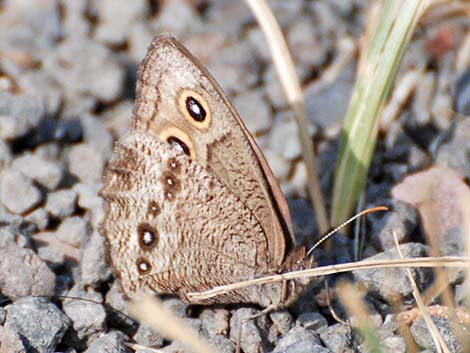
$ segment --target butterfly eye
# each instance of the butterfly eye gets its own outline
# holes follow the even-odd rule
[[[139,273],[142,274],[146,274],[150,272],[151,268],[151,267],[150,263],[146,260],[142,258],[139,258],[137,261],[137,268]]]
[[[187,110],[189,113],[193,118],[195,120],[198,122],[203,122],[205,119],[207,114],[205,110],[201,104],[200,104],[194,97],[190,96],[186,98],[186,106]]]
[[[150,225],[147,223],[140,223],[137,230],[138,236],[139,245],[145,250],[149,250],[156,246],[158,242],[158,234],[156,230]]]
[[[181,152],[185,153],[186,155],[190,156],[190,150],[186,144],[175,136],[170,136],[167,138],[167,142],[175,148]]]

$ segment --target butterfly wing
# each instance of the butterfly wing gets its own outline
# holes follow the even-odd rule
[[[216,286],[254,278],[269,272],[267,262],[268,250],[266,237],[260,225],[249,209],[216,178],[189,157],[148,132],[131,131],[117,143],[115,152],[106,170],[104,184],[101,194],[105,201],[105,216],[102,226],[102,232],[108,240],[112,262],[120,276],[122,288],[129,297],[142,290],[148,290],[160,293],[178,293],[184,296],[188,292],[205,290]],[[232,292],[214,300],[219,303],[250,302],[266,305],[267,298],[262,298],[257,291],[257,286],[243,291]]]
[[[183,151],[215,177],[250,210],[261,226],[268,241],[268,262],[272,268],[279,268],[288,250],[294,243],[290,230],[291,226],[287,204],[274,177],[258,147],[219,86],[212,77],[187,50],[170,37],[162,35],[154,40],[140,68],[133,125],[134,129],[148,131]]]

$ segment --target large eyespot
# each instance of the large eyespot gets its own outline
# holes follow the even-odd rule
[[[194,126],[198,129],[204,130],[208,128],[211,122],[211,112],[208,103],[204,97],[198,93],[192,90],[186,89],[179,91],[181,92],[178,98],[178,106],[180,111],[192,126]]]
[[[147,260],[143,258],[139,258],[136,263],[138,271],[141,275],[147,274],[150,272],[152,267],[151,266],[148,260]]]
[[[147,223],[143,223],[139,224],[137,229],[138,239],[139,244],[141,248],[145,250],[149,250],[156,246],[158,242],[159,238],[158,233],[154,227]]]
[[[196,156],[195,149],[194,149],[192,141],[186,133],[177,128],[173,126],[168,126],[161,131],[158,135],[160,139],[169,143],[169,144],[180,152],[185,154],[189,156],[194,159]]]

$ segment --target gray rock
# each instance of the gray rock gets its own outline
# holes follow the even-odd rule
[[[40,98],[25,94],[19,95],[14,95],[0,91],[0,139],[6,140],[21,136],[28,132],[32,128],[38,125],[44,114],[44,104]]]
[[[183,318],[183,319],[187,317],[186,313],[187,307],[188,309],[188,304],[185,303],[178,298],[168,298],[163,301],[163,305],[165,309],[171,312],[178,317]]]
[[[34,211],[25,217],[26,221],[30,222],[36,225],[37,229],[41,231],[45,230],[49,223],[49,216],[47,211],[43,208],[39,208]]]
[[[264,98],[261,90],[252,90],[243,92],[241,94],[234,98],[232,102],[249,131],[253,134],[260,133],[267,131],[271,126],[272,121],[270,108]]]
[[[284,311],[277,311],[273,312],[269,315],[274,325],[279,333],[284,334],[287,332],[293,327],[294,323],[292,315],[286,310],[282,310]]]
[[[277,343],[273,353],[284,352],[289,348],[288,351],[293,352],[289,347],[300,342],[309,343],[308,345],[314,344],[316,345],[320,345],[320,340],[317,334],[312,331],[306,329],[302,327],[295,327],[289,331],[281,337]]]
[[[272,151],[286,159],[291,160],[299,158],[301,155],[301,148],[298,136],[298,132],[296,123],[291,113],[281,113],[276,116],[276,120],[274,125],[269,133],[268,140],[268,148]]]
[[[265,351],[264,344],[262,339],[260,330],[256,324],[254,319],[246,321],[241,325],[242,321],[250,318],[255,314],[255,310],[251,308],[241,308],[233,312],[230,322],[230,338],[233,342],[237,342],[239,331],[242,325],[242,330],[240,346],[243,352],[248,353],[256,353]]]
[[[118,0],[107,0],[94,3],[97,16],[99,20],[96,26],[95,33],[95,38],[107,44],[119,45],[124,43],[129,29],[133,22],[145,17],[149,11],[148,4],[145,0],[132,1],[123,3]],[[119,22],[115,20],[119,18]]]
[[[303,327],[307,329],[318,330],[328,326],[328,322],[327,321],[320,313],[316,312],[307,312],[302,314],[298,317],[296,321],[296,325]]]
[[[23,338],[29,350],[41,353],[53,352],[65,333],[70,324],[70,320],[53,304],[44,298],[29,298],[21,299],[6,307],[7,315],[5,326],[9,328]]]
[[[66,90],[66,95],[70,100],[78,102],[80,97],[91,98],[106,102],[112,101],[118,98],[122,91],[124,76],[124,70],[117,60],[105,46],[83,37],[69,37],[59,43],[53,50],[49,52],[44,61],[44,70],[61,84]],[[88,59],[93,57],[93,61]]]
[[[97,182],[101,181],[104,165],[104,159],[95,146],[88,144],[79,144],[71,148],[68,157],[68,162],[70,173],[76,176],[81,182]]]
[[[12,169],[20,172],[27,177],[35,181],[50,190],[55,190],[62,179],[63,173],[58,164],[44,159],[39,156],[28,153],[14,160],[12,164]]]
[[[217,335],[210,338],[209,341],[216,349],[217,352],[222,353],[233,353],[235,350],[235,345],[231,340],[224,336],[218,335]]]
[[[96,339],[90,344],[88,348],[84,353],[133,353],[124,342],[128,339],[123,333],[117,331],[113,331],[106,334]]]
[[[3,326],[5,322],[6,318],[6,311],[2,306],[0,309],[0,326]],[[1,339],[0,341],[1,343]]]
[[[81,117],[81,121],[83,129],[84,141],[88,144],[95,147],[96,151],[106,160],[107,160],[111,157],[113,145],[113,137],[107,129],[102,121],[95,116],[91,115],[85,115]],[[130,115],[128,115],[128,120],[130,120]]]
[[[430,331],[426,324],[424,319],[420,317],[411,324],[410,331],[416,343],[422,348],[429,349],[435,352],[436,350]],[[462,347],[460,346],[452,329],[451,324],[447,318],[441,317],[432,317],[433,320],[445,342],[447,347],[450,352],[462,352]]]
[[[293,343],[287,346],[282,349],[273,351],[277,353],[331,353],[330,350],[315,342],[311,340],[301,340]]]
[[[230,35],[235,35],[239,34],[242,26],[254,20],[253,16],[249,9],[245,3],[227,0],[213,2],[207,11],[207,21],[215,28],[214,32],[220,31],[222,27],[224,32]],[[231,16],[225,16],[228,12]]]
[[[407,277],[402,268],[386,268],[384,269],[356,270],[353,273],[355,279],[362,282],[368,291],[376,294],[388,301],[400,299],[406,300],[411,298],[412,290]],[[423,245],[418,243],[407,243],[399,246],[405,258],[409,258],[425,256],[427,252],[427,248]],[[429,279],[431,274],[431,270],[422,268],[410,268],[418,288],[423,288]],[[392,259],[396,259],[400,258],[396,249],[389,249],[389,250],[368,258],[367,260]]]
[[[11,169],[5,169],[0,176],[0,201],[7,209],[16,214],[22,214],[30,210],[42,201],[42,196],[40,191],[33,185],[32,180],[20,173]]]
[[[114,136],[123,136],[129,129],[131,125],[132,120],[130,118],[132,114],[134,103],[129,100],[124,100],[109,110],[105,112],[103,118],[104,122],[103,122],[106,127],[107,131],[111,131]],[[147,51],[148,43],[150,43],[152,38],[145,43],[145,52]],[[139,57],[139,62],[143,56],[144,58],[145,53]]]
[[[163,346],[164,341],[164,337],[160,333],[156,332],[151,328],[145,324],[141,324],[138,329],[133,338],[138,344],[148,347],[155,348],[159,348]]]
[[[395,200],[393,210],[394,211],[382,213],[383,217],[375,222],[373,222],[373,226],[372,239],[378,241],[382,249],[389,249],[395,247],[394,234],[395,233],[400,244],[408,241],[410,235],[417,226],[417,213],[415,208],[410,205]]]
[[[9,165],[11,161],[12,157],[10,149],[8,144],[4,142],[4,141],[0,139],[0,171],[4,169],[3,168]]]
[[[75,210],[77,198],[77,194],[75,190],[70,189],[68,190],[62,190],[54,192],[48,194],[46,203],[45,208],[51,215],[59,218],[63,218],[68,216],[72,214]]]
[[[310,121],[324,128],[328,128],[332,125],[342,122],[346,113],[351,93],[354,80],[355,69],[353,65],[348,65],[338,76],[335,81],[325,86],[321,81],[316,81],[305,87],[304,92],[307,116],[309,117]]]
[[[101,188],[101,184],[96,183],[78,183],[73,188],[78,194],[78,204],[80,207],[91,211],[91,223],[92,227],[96,229],[99,225],[101,221],[104,214],[103,207],[103,202],[102,198],[98,196],[98,193]]]
[[[175,0],[168,2],[162,3],[159,13],[155,20],[151,24],[155,32],[161,32],[172,33],[175,37],[180,37],[190,31],[194,31],[198,28],[202,28],[202,23],[193,3],[182,0]]]
[[[193,352],[180,342],[179,341],[175,341],[170,344],[158,350],[163,353],[190,353]]]
[[[42,259],[31,250],[22,248],[15,245],[7,245],[0,248],[0,292],[7,297],[14,298],[30,295],[44,295],[48,296],[54,294],[55,279],[55,275],[48,267]]]
[[[80,262],[81,266],[80,268],[83,285],[88,285],[95,287],[109,279],[112,273],[112,269],[109,265],[107,256],[108,256],[105,239],[95,230],[86,244],[82,249],[82,257]]]
[[[89,229],[88,225],[86,221],[80,217],[75,216],[64,219],[57,230],[57,237],[67,243],[73,246],[79,247],[87,238],[89,234]]]
[[[455,122],[446,134],[448,136],[442,137],[441,135],[441,139],[445,139],[443,143],[439,146],[437,151],[436,162],[441,165],[449,166],[457,170],[463,174],[468,178],[470,177],[470,165],[468,162],[468,155],[470,152],[470,119],[465,117],[463,118],[456,118]]]
[[[88,342],[92,342],[105,332],[106,318],[106,313],[103,305],[83,300],[68,299],[64,302],[63,309],[66,315],[72,320],[72,324],[64,340],[67,345],[82,349],[86,348]],[[75,285],[68,294],[68,296],[92,300],[98,302],[102,302],[102,296],[92,290],[84,291],[79,285]]]
[[[207,308],[201,313],[200,317],[202,321],[202,327],[209,337],[211,337],[219,335],[223,335],[227,334],[229,327],[229,314],[228,310],[220,308]]]
[[[0,326],[0,353],[26,353],[26,350],[21,339],[19,335],[10,329],[6,327]]]
[[[329,350],[334,353],[338,353],[347,351],[351,347],[352,341],[352,331],[351,327],[341,324],[335,324],[333,325],[319,330],[318,333],[322,341]]]
[[[392,335],[394,336],[390,336],[383,338],[380,339],[381,344],[384,349],[388,352],[404,353],[407,352],[407,346],[404,337],[396,335]]]

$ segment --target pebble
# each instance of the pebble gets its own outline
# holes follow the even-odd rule
[[[254,135],[267,131],[271,126],[271,112],[261,90],[244,91],[232,100],[232,102],[243,121],[250,132]]]
[[[81,182],[97,182],[101,181],[105,162],[103,157],[95,146],[87,144],[79,144],[71,148],[68,157],[68,164],[70,173],[78,178]]]
[[[91,211],[91,224],[93,228],[97,229],[101,221],[104,214],[103,207],[103,200],[98,195],[98,193],[101,188],[101,184],[95,183],[91,183],[87,184],[83,183],[78,183],[72,188],[77,192],[78,196],[78,205],[82,208]]]
[[[7,140],[19,137],[27,133],[32,128],[38,125],[44,114],[44,103],[40,98],[26,94],[13,95],[5,92],[0,92],[0,139]]]
[[[41,99],[44,104],[45,116],[56,116],[59,112],[62,98],[62,94],[60,85],[48,75],[41,71],[27,71],[18,78],[18,84],[24,92],[33,96],[41,98]]]
[[[11,161],[12,158],[10,150],[9,145],[2,140],[0,140],[0,171],[4,169],[3,168],[9,165]]]
[[[288,160],[293,160],[299,158],[301,155],[301,146],[298,137],[298,132],[297,125],[291,113],[282,113],[276,116],[276,121],[272,129],[270,130],[268,140],[268,148],[279,155]]]
[[[26,353],[26,349],[24,346],[20,336],[16,333],[7,327],[0,326],[0,353]]]
[[[164,341],[164,337],[160,334],[148,326],[142,323],[139,327],[133,338],[137,343],[143,346],[154,348],[159,348],[163,346]]]
[[[48,193],[45,209],[54,217],[63,218],[69,216],[75,211],[77,199],[77,195],[76,191],[72,189],[64,190]]]
[[[319,345],[321,344],[318,335],[312,331],[306,329],[302,327],[297,326],[290,330],[281,337],[277,343],[273,353],[286,352],[288,347],[293,345],[299,342],[307,342]]]
[[[106,160],[110,159],[112,153],[113,143],[113,138],[111,134],[107,129],[103,122],[95,116],[91,115],[85,115],[81,117],[81,124],[83,128],[83,132],[84,138],[85,143],[95,147],[96,151]],[[131,115],[129,115],[128,118],[130,120]]]
[[[213,309],[211,308],[207,308],[201,313],[200,317],[202,321],[202,327],[204,331],[209,337],[213,337],[219,335],[225,335],[229,330],[229,314],[228,310],[220,308]]]
[[[69,244],[73,246],[78,247],[86,241],[88,237],[89,233],[89,227],[86,221],[80,217],[76,216],[64,219],[57,230],[56,234],[58,238]]]
[[[108,252],[106,245],[106,240],[95,230],[86,244],[81,248],[80,271],[83,284],[96,288],[102,283],[109,279],[112,273],[112,269],[107,262]]]
[[[330,352],[335,353],[345,352],[349,351],[352,344],[353,333],[351,327],[338,323],[324,328],[319,330],[318,333],[321,340],[323,342]]]
[[[43,197],[40,191],[33,184],[32,180],[19,172],[9,168],[4,170],[0,176],[0,201],[10,212],[17,214],[24,214],[42,202]]]
[[[197,14],[194,4],[184,0],[174,0],[172,1],[162,3],[158,15],[151,25],[155,32],[166,33],[170,33],[176,37],[181,37],[188,32],[191,31],[197,32],[197,30],[203,26],[199,16]]]
[[[436,351],[433,339],[427,326],[424,319],[420,317],[411,324],[410,331],[412,336],[414,340],[418,346],[424,349],[429,349],[434,352]],[[450,352],[461,352],[462,348],[456,339],[455,335],[452,331],[451,325],[448,319],[441,317],[433,317],[434,324],[435,324],[446,345]]]
[[[42,231],[46,229],[46,228],[49,224],[49,215],[47,211],[43,208],[39,208],[29,214],[25,217],[25,220],[32,223],[36,226],[39,231]]]
[[[253,319],[247,321],[243,324],[241,338],[240,347],[244,353],[256,353],[264,351],[264,343],[262,339],[260,330]],[[230,338],[233,342],[237,341],[238,334],[241,325],[241,321],[251,317],[255,314],[255,310],[251,308],[241,308],[233,312],[230,322]]]
[[[271,319],[273,323],[279,333],[284,334],[290,330],[293,326],[294,324],[294,320],[292,316],[287,310],[282,310],[284,311],[278,311],[272,312],[269,316]]]
[[[300,315],[299,315],[296,321],[296,325],[299,326],[316,331],[324,328],[328,326],[328,322],[320,313],[316,312],[307,312]]]
[[[12,304],[6,306],[7,316],[5,326],[22,337],[23,342],[25,342],[28,351],[32,351],[42,353],[54,352],[58,343],[60,342],[71,322],[71,320],[65,315],[53,304],[45,298],[34,298],[28,297],[16,301]]]
[[[131,349],[124,343],[127,341],[127,337],[122,333],[118,331],[112,331],[92,341],[89,346],[84,353],[104,353],[102,352],[111,353],[132,353]]]
[[[71,319],[72,325],[64,339],[68,346],[72,346],[82,350],[86,348],[88,343],[100,337],[105,332],[106,324],[106,312],[103,305],[91,302],[85,300],[88,299],[98,302],[102,301],[101,295],[92,290],[84,291],[80,284],[73,287],[66,296],[78,298],[83,298],[84,300],[69,299],[64,302],[63,309],[64,313]]]
[[[273,353],[331,353],[331,351],[319,344],[314,342],[313,340],[301,340],[291,344],[283,349],[273,351]]]
[[[25,249],[13,244],[8,244],[0,248],[0,276],[0,286],[2,294],[11,298],[15,298],[30,295],[51,295],[54,293],[55,279],[55,274],[51,271],[43,260],[35,253],[29,249]]]
[[[356,280],[361,281],[368,291],[375,294],[388,301],[396,300],[397,297],[405,301],[410,300],[412,295],[412,290],[408,278],[400,268],[388,268],[384,269],[356,270],[352,272]],[[427,255],[427,247],[419,243],[406,243],[399,246],[405,258],[421,257]],[[410,268],[418,288],[422,288],[426,284],[430,277],[430,269],[420,268]],[[367,260],[373,260],[398,259],[400,258],[395,247],[368,258]]]

